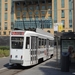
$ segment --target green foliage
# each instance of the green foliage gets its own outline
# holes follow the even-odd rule
[[[0,57],[5,57],[9,56],[9,47],[7,46],[0,46]]]
[[[9,46],[0,46],[0,50],[9,50]]]
[[[5,57],[9,56],[9,50],[0,50],[0,57]]]

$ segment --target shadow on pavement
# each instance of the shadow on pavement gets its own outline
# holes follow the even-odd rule
[[[7,63],[3,66],[6,67],[10,66],[9,65],[9,63]]]
[[[45,75],[75,75],[75,74],[71,74],[75,71],[75,69],[71,71],[67,72],[63,72],[61,71],[61,67],[60,63],[56,62],[56,59],[52,59],[54,58],[50,59],[47,63],[41,65],[43,66],[39,68],[44,74]],[[70,68],[72,68],[71,66]],[[51,60],[53,61],[50,61]],[[72,64],[72,66],[73,66],[73,65]]]
[[[26,66],[26,67],[19,65],[11,65],[10,67],[9,63],[5,64],[4,67],[6,67],[8,69],[23,69],[21,70],[29,69],[35,66],[36,65],[32,66]]]
[[[52,68],[48,67],[50,68],[44,67],[40,67],[40,69],[44,74],[45,75],[73,75],[72,72],[62,72],[58,69]]]

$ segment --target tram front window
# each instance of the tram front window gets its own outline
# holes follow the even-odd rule
[[[23,44],[24,38],[22,37],[11,37],[11,45],[12,49],[22,49],[23,48]]]

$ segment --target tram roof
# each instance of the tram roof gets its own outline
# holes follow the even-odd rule
[[[32,31],[38,33],[45,35],[54,37],[54,35],[43,30],[39,28],[35,28],[37,29],[28,29],[24,31]],[[16,28],[13,30],[22,30],[17,28]]]
[[[37,28],[36,27],[36,32],[42,34],[49,36],[55,37],[54,36],[53,34],[52,36],[52,34],[45,31],[41,29]]]

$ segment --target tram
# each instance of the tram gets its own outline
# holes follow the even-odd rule
[[[41,62],[42,61],[44,61],[48,59],[53,56],[54,52],[54,36],[53,35],[49,35],[51,34],[49,33],[44,34],[46,33],[41,33],[44,31],[37,30],[36,32],[32,31],[28,31],[18,30],[14,30],[10,32],[10,54],[9,65],[18,64],[22,66],[29,66],[37,64]]]

